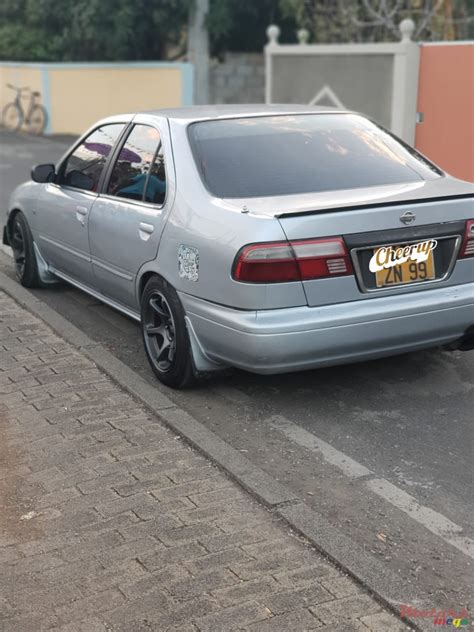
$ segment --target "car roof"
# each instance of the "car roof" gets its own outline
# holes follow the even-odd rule
[[[293,104],[274,104],[270,105],[266,104],[222,104],[216,105],[187,106],[176,108],[167,108],[140,112],[140,114],[153,115],[170,119],[193,121],[209,119],[242,117],[245,116],[263,116],[267,115],[313,113],[334,112],[338,112],[345,111],[336,108],[320,106]]]

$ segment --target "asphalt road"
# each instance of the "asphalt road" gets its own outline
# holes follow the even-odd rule
[[[233,370],[187,392],[171,392],[154,381],[143,351],[138,326],[87,295],[64,284],[51,289],[35,291],[36,295],[108,349],[207,426],[258,465],[297,492],[341,530],[367,549],[367,554],[383,560],[388,567],[402,575],[413,589],[413,605],[418,597],[432,602],[434,608],[470,608],[473,582],[473,467],[474,353],[449,352],[437,349],[347,366],[279,376],[256,376]],[[2,212],[15,185],[28,178],[31,164],[54,161],[66,148],[65,139],[34,139],[0,132],[0,208]],[[1,253],[0,269],[13,276],[12,259]]]

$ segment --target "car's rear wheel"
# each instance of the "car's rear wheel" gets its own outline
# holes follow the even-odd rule
[[[152,369],[155,374],[162,383],[173,388],[184,388],[192,384],[195,380],[190,343],[185,321],[185,314],[178,296],[173,287],[160,277],[154,276],[146,283],[141,300],[141,319],[142,335],[146,353]]]
[[[34,250],[33,239],[26,218],[21,212],[17,212],[12,221],[10,228],[10,244],[12,248],[14,258],[16,275],[21,284],[26,287],[40,287],[41,283],[38,272],[37,262]]]

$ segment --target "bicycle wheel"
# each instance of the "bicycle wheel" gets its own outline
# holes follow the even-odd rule
[[[27,123],[29,132],[36,135],[42,134],[46,126],[47,122],[47,113],[45,109],[42,105],[37,104],[31,109]]]
[[[5,106],[2,112],[2,125],[7,129],[11,131],[16,131],[20,129],[22,125],[23,121],[23,114],[21,110],[16,103],[11,102]]]

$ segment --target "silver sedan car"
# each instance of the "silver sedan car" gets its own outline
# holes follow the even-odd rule
[[[449,176],[410,147],[362,115],[346,111],[277,105],[273,106],[207,106],[129,114],[102,119],[81,137],[56,165],[43,164],[32,169],[32,180],[15,189],[8,210],[4,239],[13,249],[18,278],[27,288],[65,280],[141,323],[145,349],[154,373],[165,384],[178,388],[190,384],[196,376],[231,366],[262,374],[302,370],[381,357],[441,345],[464,349],[473,348],[474,298],[474,217],[472,185]]]

